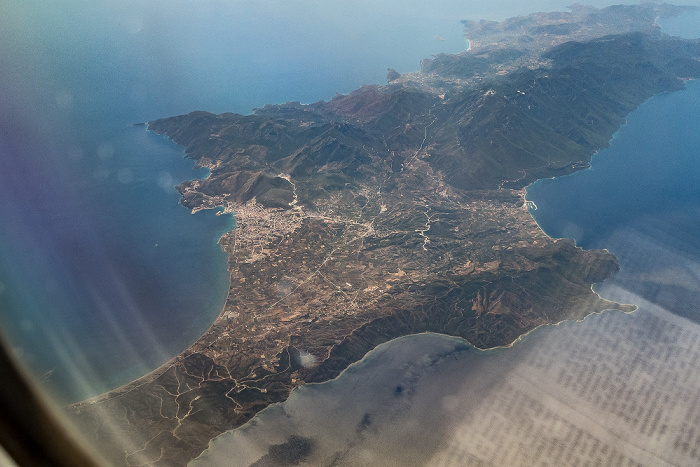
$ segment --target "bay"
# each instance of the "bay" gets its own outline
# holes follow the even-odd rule
[[[597,290],[605,296],[607,287],[623,287],[675,313],[695,321],[700,321],[700,284],[697,267],[700,257],[700,139],[696,128],[700,113],[700,82],[689,81],[685,90],[653,97],[628,116],[627,122],[616,134],[609,148],[594,156],[590,169],[553,180],[539,180],[528,189],[528,199],[536,204],[538,210],[531,212],[539,224],[549,236],[574,238],[579,246],[586,248],[606,248],[619,258],[621,271],[615,278],[600,285]]]
[[[73,161],[68,189],[29,171],[25,160],[3,172],[6,188],[1,218],[13,220],[2,224],[2,280],[4,291],[0,297],[2,328],[21,360],[40,377],[54,396],[65,402],[91,396],[140,376],[171,357],[205,331],[222,306],[227,286],[226,259],[216,242],[219,235],[233,227],[232,217],[201,213],[193,216],[177,204],[176,182],[199,175],[192,171],[192,162],[183,159],[181,149],[140,127],[120,127],[107,143],[101,142],[94,148],[104,154],[93,161]]]

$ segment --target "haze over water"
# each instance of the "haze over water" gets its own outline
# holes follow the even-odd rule
[[[254,107],[291,100],[312,102],[353,90],[364,83],[382,83],[389,66],[403,72],[417,70],[421,59],[438,52],[460,52],[466,45],[458,19],[469,10],[443,1],[426,10],[403,3],[350,2],[331,6],[310,2],[249,2],[209,0],[195,4],[179,1],[136,2],[31,1],[4,2],[0,7],[0,301],[0,324],[14,351],[62,402],[79,400],[128,382],[158,366],[196,340],[219,314],[227,291],[226,258],[216,243],[219,236],[234,225],[231,217],[203,211],[193,216],[179,204],[175,184],[207,174],[193,171],[181,148],[132,124],[195,110],[249,112]]]
[[[321,6],[313,2],[203,2],[194,7],[184,2],[18,2],[0,5],[0,241],[0,323],[16,353],[62,401],[76,401],[130,381],[172,357],[198,338],[219,313],[227,290],[226,260],[215,241],[234,224],[231,218],[204,211],[193,216],[180,206],[173,185],[207,173],[191,171],[192,163],[182,159],[182,148],[131,124],[196,110],[249,112],[252,107],[291,100],[307,102],[331,98],[335,92],[349,92],[364,83],[382,83],[388,67],[404,72],[416,70],[420,60],[438,52],[459,52],[466,46],[458,19],[500,19],[517,14],[564,8],[563,2],[518,3],[507,1],[482,6],[448,1],[426,6],[419,2],[356,2]]]

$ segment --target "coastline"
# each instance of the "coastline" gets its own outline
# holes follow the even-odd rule
[[[284,404],[293,391],[305,386],[311,386],[322,385],[335,380],[355,369],[384,348],[400,340],[422,335],[434,335],[458,342],[470,349],[485,353],[509,349],[529,338],[536,331],[560,325],[564,323],[580,323],[592,316],[600,315],[607,312],[619,311],[625,314],[633,313],[639,309],[637,305],[619,303],[620,308],[612,308],[589,312],[579,319],[568,318],[552,323],[545,323],[537,326],[520,335],[510,342],[505,344],[487,348],[476,347],[465,338],[445,333],[430,331],[423,331],[399,336],[381,343],[367,352],[359,359],[351,362],[335,376],[321,381],[304,382],[293,387],[285,399],[268,405],[243,424],[220,434],[210,440],[207,448],[198,455],[193,461],[204,455],[217,439],[234,431],[245,428],[255,421],[257,415],[264,411]],[[149,381],[144,381],[144,384],[156,379],[176,364],[181,362],[197,352],[193,344],[180,355],[175,357],[160,368],[143,377],[150,377]],[[523,189],[523,206],[543,234],[555,242],[562,239],[549,236],[542,228],[528,208],[527,189],[542,179],[538,179]],[[212,331],[219,320],[224,317],[225,305],[220,314],[210,327],[201,337]],[[222,209],[226,212],[234,213],[224,204],[210,207],[204,207],[200,209]],[[601,151],[596,151],[592,156],[588,167],[578,169],[575,173],[582,170],[593,169],[592,158]],[[595,284],[591,284],[590,290],[600,299],[608,301],[594,290]],[[122,396],[139,387],[140,385],[128,389]],[[231,280],[232,269],[228,268],[229,280]],[[230,287],[227,296],[227,302],[231,291]],[[577,249],[583,250],[583,248],[576,246]],[[568,174],[561,177],[572,175]]]
[[[326,205],[320,215],[304,215],[257,205],[253,195],[250,218],[241,218],[235,229],[222,235],[218,243],[229,259],[226,305],[203,335],[190,347],[139,381],[114,394],[112,401],[137,392],[132,404],[160,404],[160,411],[153,416],[165,437],[156,441],[157,434],[138,450],[128,449],[126,459],[146,460],[159,447],[181,439],[175,430],[195,430],[204,418],[207,432],[192,435],[191,453],[201,449],[203,440],[209,443],[226,426],[243,427],[263,408],[287,399],[298,386],[331,381],[368,356],[380,346],[406,336],[433,333],[459,338],[480,350],[508,349],[544,325],[583,320],[590,315],[612,309],[630,312],[636,307],[604,300],[594,289],[595,277],[602,281],[615,271],[616,263],[611,252],[583,250],[571,241],[554,239],[545,232],[529,210],[525,192],[522,204],[513,203],[517,188],[472,194],[472,198],[461,198],[437,177],[415,186],[417,195],[439,193],[442,199],[420,201],[420,206],[407,206],[397,195],[372,185],[362,186],[365,207],[376,201],[379,214],[363,218],[351,210],[343,212],[344,205]],[[380,216],[395,216],[390,227],[400,226],[410,233],[421,232],[422,248],[411,250],[419,267],[407,277],[403,263],[382,261],[402,257],[389,255],[378,258],[385,271],[374,270],[371,254],[363,258],[355,244],[378,240],[370,237]],[[442,280],[442,270],[436,270],[437,278],[420,274],[436,263],[439,227],[436,215],[431,213],[431,202],[454,217],[450,240],[476,241],[464,224],[474,217],[475,233],[492,233],[469,251],[453,252],[460,261],[452,263],[450,282]],[[218,209],[234,212],[233,196],[221,188],[234,186],[235,169],[215,179],[212,169],[205,179],[219,183],[199,192],[196,180],[187,186],[191,210]],[[421,146],[409,144],[411,166],[396,179],[397,188],[411,189],[414,173],[432,169],[425,161],[433,141],[427,143],[430,124],[419,119],[411,122],[422,138]],[[366,294],[367,314],[351,318],[349,292]],[[272,238],[262,238],[268,221],[290,221],[271,249]],[[306,367],[300,355],[312,348],[320,365]],[[297,321],[304,299],[310,296],[319,301]],[[411,248],[413,243],[400,243],[385,233],[388,247]],[[350,255],[355,255],[357,274],[347,276]],[[516,296],[507,308],[500,307],[500,295]],[[413,220],[427,218],[424,230],[413,229]],[[556,287],[565,280],[573,284],[566,294]],[[118,414],[124,407],[108,403],[105,410]],[[169,129],[187,128],[187,115]],[[295,188],[300,180],[287,175],[286,181]],[[198,399],[216,401],[211,407],[202,407]],[[438,228],[430,230],[431,247],[427,249],[428,231],[434,221]],[[295,291],[308,283],[308,288],[287,301]],[[578,172],[585,167],[577,161],[570,168]],[[181,424],[195,410],[196,420]],[[169,122],[163,119],[162,134],[166,134]],[[376,286],[366,278],[377,273]],[[280,166],[274,173],[293,173]],[[321,139],[319,148],[333,147]],[[462,204],[454,207],[446,203],[457,200]],[[108,394],[91,404],[110,399]],[[289,220],[297,215],[298,225]],[[485,297],[499,297],[490,303]],[[533,178],[546,171],[531,173]],[[250,171],[243,178],[250,181]]]
[[[136,391],[166,376],[172,370],[182,366],[190,359],[200,357],[201,342],[204,338],[217,332],[217,326],[225,324],[227,317],[225,316],[226,308],[225,304],[218,316],[203,335],[197,341],[182,352],[151,372],[136,380],[108,392],[86,400],[72,406],[75,411],[79,414],[81,410],[105,402],[115,401]],[[426,334],[437,334],[459,340],[472,348],[484,351],[507,350],[539,328],[546,325],[542,324],[518,336],[506,344],[482,349],[471,344],[467,339],[445,333],[440,333],[429,331],[423,331],[404,335],[384,341],[380,345],[385,345],[395,340],[415,335]],[[276,402],[282,402],[288,398],[291,391],[300,386],[307,384],[321,384],[336,379],[336,375],[322,380],[293,384],[284,399]],[[348,368],[361,362],[378,347],[374,347],[341,369],[340,374],[346,372]],[[572,319],[565,319],[554,323],[545,324],[559,324]],[[229,267],[229,284],[231,284],[232,271]],[[230,286],[227,295],[227,301],[231,293]],[[226,235],[225,233],[220,239],[219,244]],[[593,313],[586,313],[583,319]],[[238,425],[234,430],[245,425]],[[219,208],[222,206],[215,206],[212,208]],[[270,407],[269,403],[264,407]],[[528,213],[528,217],[532,216]]]
[[[635,308],[627,311],[613,308],[590,313],[580,319],[564,319],[558,322],[542,324],[524,333],[508,344],[487,348],[476,347],[463,337],[432,331],[426,331],[409,334],[394,338],[378,345],[366,353],[362,358],[351,363],[336,376],[324,381],[302,383],[290,391],[290,397],[295,391],[302,390],[307,387],[316,387],[325,385],[339,380],[351,373],[360,369],[370,360],[382,357],[377,355],[381,353],[388,347],[395,345],[403,340],[409,340],[419,336],[435,336],[449,342],[454,342],[455,346],[464,346],[460,351],[472,351],[481,354],[488,354],[501,351],[507,351],[529,339],[536,338],[536,332],[542,332],[551,327],[556,327],[566,323],[581,323],[590,318],[604,314],[617,311],[627,315],[637,311],[637,305],[628,305]],[[283,406],[287,403],[288,399],[271,404],[263,409],[244,424],[227,431],[210,440],[208,447],[190,462],[195,462],[209,455],[207,451],[219,443],[225,443],[224,438],[239,430],[245,430],[257,425],[259,416],[264,416],[265,411],[273,411],[278,407]]]
[[[540,178],[536,180],[524,187],[525,192],[523,199],[526,204],[526,208],[530,211],[530,206],[534,206],[533,211],[536,211],[538,208],[535,202],[527,198],[530,190],[538,184],[545,180],[554,180],[571,176],[580,172],[589,171],[593,170],[600,153],[608,149],[617,137],[619,133],[628,124],[626,116],[624,121],[613,134],[606,146],[597,150],[590,155],[587,167],[580,168],[570,173],[557,176]],[[660,92],[649,97],[630,112],[630,113],[638,110],[647,103],[657,97],[666,94],[671,94],[686,91],[685,82],[700,81],[700,78],[679,78],[684,82],[684,86],[681,90],[665,91]],[[542,232],[550,238],[554,239],[563,238],[571,238],[573,237],[554,237],[547,233],[537,220],[535,216],[530,212],[531,216]],[[507,180],[502,183],[508,183]],[[573,238],[574,241],[577,239]]]
[[[537,208],[535,202],[527,199],[531,189],[544,180],[553,180],[576,175],[579,172],[589,171],[594,169],[602,163],[605,151],[609,149],[622,131],[629,125],[628,118],[625,118],[625,121],[612,136],[607,146],[597,151],[591,155],[589,167],[575,172],[558,177],[544,178],[536,181],[525,187],[525,194],[524,198],[527,203],[531,203],[536,207],[530,210],[530,206],[526,204],[526,207],[530,213],[534,221],[538,226],[542,232],[550,238],[555,239],[562,238],[549,235],[538,220],[534,212]],[[698,81],[698,78],[681,78],[684,83],[684,88],[676,91],[665,91],[654,95],[650,97],[632,111],[633,112],[639,111],[645,105],[649,103],[654,99],[664,95],[669,95],[687,91],[686,83]],[[603,282],[591,285],[591,290],[604,300],[615,300],[611,297],[607,298],[596,291],[596,286],[604,286],[607,281],[612,280],[612,277]],[[635,307],[634,310],[629,311],[631,314],[639,309],[638,305],[629,303],[622,305]],[[606,248],[602,249],[609,252],[617,257],[616,253]],[[578,246],[578,239],[574,238],[578,248],[584,248]],[[599,248],[591,245],[591,249],[601,249]],[[621,271],[624,266],[621,265]]]
[[[197,354],[198,350],[197,345],[204,336],[216,331],[216,326],[225,318],[226,305],[224,305],[216,318],[205,332],[194,343],[159,367],[139,378],[122,386],[72,405],[78,413],[84,407],[100,403],[109,400],[118,399],[152,382],[165,375],[168,371]],[[612,311],[614,308],[587,313],[582,319],[565,319],[552,323],[547,323],[539,325],[518,336],[509,343],[487,348],[478,348],[464,338],[444,333],[438,333],[430,331],[425,331],[409,334],[391,339],[378,345],[382,346],[401,338],[424,334],[438,334],[453,339],[459,339],[472,348],[485,352],[508,349],[529,336],[532,332],[548,325],[556,326],[564,322],[580,322],[592,315],[598,315],[605,311]],[[352,362],[339,373],[343,374],[350,367],[359,363],[378,347],[375,347],[358,359]],[[539,229],[548,238],[555,241],[561,240],[549,236],[541,227],[529,211],[525,203],[522,205]],[[294,388],[304,385],[317,384],[323,384],[338,377],[336,376],[320,381],[305,382],[294,385]],[[209,207],[202,207],[201,209],[227,209],[223,204]],[[219,245],[226,234],[235,231],[238,225],[234,229],[223,234],[219,239]],[[232,272],[231,267],[227,268],[230,285]],[[598,297],[602,298],[595,291],[592,284],[589,289]],[[619,310],[626,314],[635,310]],[[230,296],[231,290],[229,286],[226,301]],[[623,307],[636,306],[619,304]],[[590,169],[590,166],[576,171]],[[186,153],[185,158],[191,158]],[[228,431],[236,430],[239,426]],[[205,179],[211,176],[210,172]],[[583,251],[578,245],[576,248]],[[205,164],[202,168],[208,168]]]
[[[226,255],[226,274],[227,278],[226,285],[226,297],[218,313],[206,330],[189,345],[168,360],[152,370],[132,380],[114,388],[79,401],[69,403],[67,407],[79,407],[92,405],[111,398],[113,394],[118,394],[113,398],[119,398],[140,387],[153,381],[164,374],[174,365],[190,357],[192,348],[204,335],[208,333],[223,314],[229,298],[231,278],[231,269],[229,265],[229,256],[223,248],[222,241],[226,235],[237,228],[235,213],[231,211],[226,211],[224,206],[216,206],[211,208],[191,209],[189,214],[193,215],[200,211],[209,210],[216,210],[215,215],[219,216],[230,214],[233,222],[233,228],[220,234],[215,242],[222,253]],[[199,164],[185,153],[182,145],[176,143],[171,139],[148,128],[149,122],[135,124],[132,126],[143,127],[145,131],[175,144],[183,150],[183,158],[193,162],[192,170],[208,169],[208,173],[204,177],[194,180],[205,180],[211,176],[211,167]],[[178,190],[178,204],[185,209],[189,209],[185,206],[181,205],[182,195]],[[176,190],[178,185],[173,186]]]

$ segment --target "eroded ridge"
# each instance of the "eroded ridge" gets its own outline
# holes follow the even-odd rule
[[[541,67],[528,67],[470,86],[418,86],[398,82],[383,87],[371,85],[324,103],[268,106],[248,116],[201,112],[150,122],[149,128],[185,146],[189,157],[212,170],[209,178],[181,184],[182,203],[194,211],[221,206],[236,215],[237,227],[219,241],[229,256],[230,287],[225,307],[216,322],[192,347],[154,372],[117,390],[72,407],[78,422],[113,462],[130,465],[183,465],[203,451],[214,436],[241,425],[271,403],[284,400],[298,384],[329,380],[380,343],[408,334],[429,331],[462,337],[478,348],[506,346],[534,328],[613,308],[631,312],[635,307],[605,301],[592,292],[590,284],[604,280],[618,268],[615,258],[606,251],[581,251],[569,240],[553,240],[544,235],[528,213],[523,187],[541,177],[561,175],[586,167],[592,153],[605,146],[629,112],[654,93],[683,89],[682,78],[700,77],[700,43],[665,37],[652,25],[647,32],[604,37],[583,43],[569,42],[543,51]],[[636,13],[657,7],[648,5],[631,8]]]

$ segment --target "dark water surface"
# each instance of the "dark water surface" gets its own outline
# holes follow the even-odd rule
[[[594,156],[591,169],[553,180],[541,180],[529,187],[527,197],[538,206],[532,214],[546,233],[554,237],[572,237],[583,248],[606,248],[616,255],[620,261],[621,273],[596,288],[603,296],[607,287],[617,287],[629,290],[681,316],[700,323],[700,272],[697,268],[700,258],[700,135],[698,128],[700,117],[700,82],[689,81],[686,90],[654,97],[630,114],[625,125],[617,132],[609,148]]]

